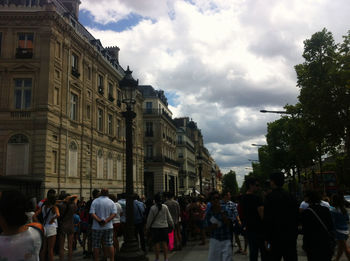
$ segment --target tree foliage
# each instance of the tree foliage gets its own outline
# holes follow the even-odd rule
[[[228,173],[223,176],[223,191],[226,192],[230,192],[232,196],[233,195],[236,195],[238,192],[238,185],[236,177],[236,175],[235,171],[230,170]]]

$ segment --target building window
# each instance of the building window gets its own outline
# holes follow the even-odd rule
[[[112,153],[110,153],[108,154],[107,165],[107,179],[113,179],[113,158]]]
[[[2,32],[0,32],[0,55],[1,57],[2,43]]]
[[[122,178],[122,160],[120,155],[118,155],[117,160],[117,180],[121,180]]]
[[[68,167],[68,176],[71,177],[77,177],[78,175],[78,148],[76,143],[75,142],[71,142],[69,146],[69,150],[68,161],[69,162]]]
[[[71,71],[72,75],[78,78],[80,76],[79,69],[79,60],[78,55],[77,55],[74,53],[72,53],[71,58],[71,66],[72,70]]]
[[[119,138],[120,140],[121,136],[121,120],[118,119],[117,122],[117,134],[116,132],[117,138]]]
[[[133,164],[133,181],[136,182],[137,180],[137,170],[135,162]]]
[[[109,135],[113,135],[113,116],[112,114],[108,114],[108,133]]]
[[[7,145],[6,164],[6,175],[29,175],[29,141],[27,137],[22,134],[16,134],[10,138]]]
[[[146,158],[148,159],[152,159],[153,157],[153,145],[147,145],[146,148]]]
[[[52,173],[55,174],[57,173],[57,164],[58,166],[57,162],[58,164],[57,159],[58,161],[57,155],[57,151],[53,150],[52,153]]]
[[[87,74],[88,80],[91,80],[91,67],[88,67],[87,70]]]
[[[146,132],[145,136],[148,137],[153,137],[153,122],[146,122]]]
[[[146,102],[146,112],[148,113],[152,113],[152,102]]]
[[[97,178],[103,178],[103,152],[100,148],[100,150],[98,150],[97,155]]]
[[[28,109],[31,107],[32,87],[32,79],[15,79],[14,82],[15,82],[14,93],[14,97],[15,109]]]
[[[98,75],[98,91],[102,96],[104,93],[104,79],[102,75]]]
[[[60,42],[56,42],[55,51],[55,57],[57,58],[61,58],[61,43]]]
[[[119,106],[120,108],[122,100],[122,95],[120,90],[117,90],[117,106]]]
[[[178,144],[182,144],[183,142],[183,137],[180,135],[178,135]]]
[[[98,131],[103,131],[103,111],[102,109],[98,109],[98,113],[97,126]]]
[[[91,106],[89,105],[87,105],[86,109],[86,113],[87,119],[89,119],[90,121],[91,115]]]
[[[184,178],[182,177],[180,177],[180,185],[179,183],[180,188],[184,188]]]
[[[59,105],[59,88],[55,87],[54,90],[54,105]]]
[[[77,121],[78,119],[78,96],[76,95],[77,94],[71,93],[70,106],[71,104],[70,109],[71,109],[70,112],[70,116],[71,120]]]
[[[34,46],[33,44],[34,38],[34,34],[32,33],[19,33],[18,36],[18,47],[16,53],[16,58],[32,58],[33,54],[33,50]]]
[[[108,86],[108,97],[109,101],[113,102],[114,100],[113,84],[111,83],[109,83]]]

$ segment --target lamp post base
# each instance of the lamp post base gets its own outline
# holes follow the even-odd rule
[[[148,259],[146,256],[145,252],[143,252],[140,248],[139,250],[138,242],[135,240],[134,240],[130,242],[124,242],[120,250],[120,252],[116,252],[115,256],[115,260],[118,261],[148,261]]]

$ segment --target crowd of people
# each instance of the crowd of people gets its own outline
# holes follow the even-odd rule
[[[204,245],[209,244],[208,261],[232,261],[234,254],[246,255],[250,261],[265,260],[277,260],[294,261],[298,260],[297,245],[297,235],[303,236],[303,248],[309,261],[331,261],[332,257],[338,261],[343,254],[350,260],[350,251],[347,245],[349,216],[345,207],[344,197],[340,193],[334,194],[328,202],[323,200],[316,191],[306,191],[304,201],[300,203],[289,193],[283,189],[284,177],[283,173],[272,173],[270,177],[270,188],[266,191],[261,191],[258,181],[254,178],[245,179],[246,192],[232,199],[230,192],[220,193],[213,190],[207,197],[203,195],[175,197],[171,192],[158,193],[152,198],[146,200],[135,194],[133,200],[135,237],[139,243],[139,247],[145,252],[154,251],[156,261],[160,260],[160,252],[163,252],[164,260],[167,261],[169,251],[181,251],[191,241]],[[91,199],[86,202],[83,198],[62,192],[58,196],[55,190],[50,189],[45,198],[37,204],[33,200],[29,200],[19,191],[8,191],[0,192],[0,260],[54,260],[54,256],[58,255],[60,260],[72,260],[73,252],[79,244],[83,250],[84,258],[98,260],[114,260],[117,253],[122,250],[122,243],[126,234],[126,194],[111,195],[107,189],[93,190]],[[233,249],[235,244],[238,248],[234,253]]]

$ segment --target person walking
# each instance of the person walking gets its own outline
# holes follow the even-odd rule
[[[334,251],[334,246],[332,243],[335,241],[332,234],[334,231],[334,226],[331,215],[330,211],[328,208],[321,205],[321,198],[318,192],[312,191],[309,195],[309,207],[302,211],[301,217],[303,233],[303,248],[307,255],[308,261],[331,261]]]
[[[349,248],[346,243],[347,240],[349,236],[349,225],[348,227],[349,220],[349,216],[347,210],[346,210],[344,205],[345,203],[344,196],[340,194],[334,194],[331,201],[332,203],[331,213],[335,228],[335,235],[337,243],[337,250],[336,257],[333,261],[339,261],[339,260],[343,253],[345,253],[347,260],[350,260],[350,252]]]
[[[113,227],[112,220],[116,216],[117,212],[116,206],[112,200],[108,198],[108,189],[104,188],[101,191],[101,195],[91,203],[90,213],[93,219],[92,232],[92,244],[94,256],[94,260],[97,261],[99,260],[99,251],[102,239],[103,239],[103,243],[105,255],[109,258],[114,261],[113,231]]]
[[[260,251],[261,260],[263,261],[267,260],[264,238],[263,233],[263,221],[262,223],[264,209],[263,204],[261,197],[255,194],[259,188],[259,183],[254,177],[250,177],[246,179],[245,183],[247,190],[246,194],[241,197],[241,205],[243,216],[243,223],[245,223],[248,242],[249,252],[249,261],[257,261],[259,252]]]
[[[289,193],[285,191],[282,187],[284,183],[284,174],[279,172],[270,174],[270,185],[272,190],[266,197],[264,207],[264,217],[263,221],[264,225],[264,235],[269,256],[269,260],[274,261],[279,261],[283,258],[284,261],[297,261],[297,246],[298,224],[299,208],[296,199]]]
[[[213,191],[210,195],[210,207],[207,212],[205,218],[207,230],[210,232],[209,246],[208,261],[232,261],[232,244],[231,240],[232,236],[231,227],[231,221],[226,210],[226,206],[220,204],[220,197],[218,191]]]
[[[180,225],[179,220],[180,222],[180,207],[179,203],[175,200],[174,199],[174,194],[171,192],[165,193],[167,201],[164,203],[168,208],[173,220],[174,224],[174,240],[175,250],[181,250],[182,246],[181,241],[182,241],[181,236]]]
[[[139,200],[139,196],[136,194],[134,194],[134,218],[135,230],[136,238],[140,239],[139,240],[139,243],[143,251],[146,252],[146,248],[144,231],[145,227],[145,207],[144,203]]]
[[[231,244],[233,248],[233,239],[234,229],[234,225],[241,226],[242,224],[239,217],[236,205],[235,203],[231,201],[231,193],[229,192],[223,192],[222,195],[221,205],[223,209],[227,212],[228,217],[230,221],[231,243]]]
[[[160,248],[160,244],[162,245],[164,257],[164,261],[168,261],[168,231],[174,227],[174,223],[168,208],[165,204],[162,204],[161,196],[158,192],[154,197],[155,203],[151,208],[147,219],[146,228],[148,230],[154,245],[154,249],[156,258],[156,261],[160,260],[159,259]]]

